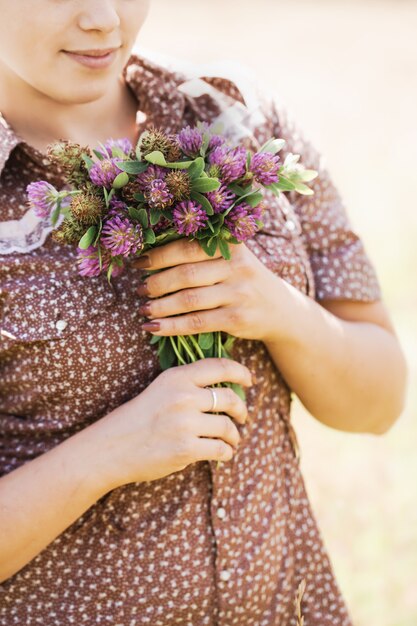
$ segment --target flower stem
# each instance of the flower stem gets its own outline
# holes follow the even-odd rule
[[[196,362],[197,358],[193,352],[187,341],[184,336],[178,336],[177,338],[179,342],[183,347],[189,356],[191,360],[191,362]]]
[[[183,365],[187,364],[186,362],[181,355],[178,349],[175,339],[175,337],[170,336],[170,341],[173,349],[177,357],[179,363]]]
[[[206,358],[198,343],[193,335],[189,335],[187,338],[191,341],[200,359],[202,359]]]

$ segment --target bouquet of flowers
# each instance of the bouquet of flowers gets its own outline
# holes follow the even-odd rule
[[[179,238],[196,239],[208,256],[214,256],[218,248],[224,259],[230,259],[230,243],[237,244],[251,238],[262,225],[262,216],[267,207],[262,189],[269,189],[275,194],[293,190],[309,196],[314,192],[305,184],[317,176],[317,171],[304,169],[298,161],[300,156],[289,153],[282,164],[278,153],[286,143],[280,138],[271,138],[255,154],[241,145],[234,145],[222,132],[222,128],[200,122],[194,127],[188,126],[176,134],[168,134],[153,125],[141,135],[135,149],[127,139],[110,140],[93,150],[67,141],[56,142],[48,147],[48,158],[64,171],[67,183],[64,189],[58,190],[45,180],[28,184],[27,191],[29,204],[38,216],[50,218],[54,229],[52,235],[54,240],[63,244],[77,245],[77,263],[79,274],[92,278],[106,271],[109,282],[123,272],[127,261],[153,248]],[[151,343],[156,344],[161,368],[166,369],[176,364],[185,364],[205,357],[228,357],[235,338],[220,332],[172,337],[152,336]],[[231,383],[225,383],[243,397],[243,388]]]

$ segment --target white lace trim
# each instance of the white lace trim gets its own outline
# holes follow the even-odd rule
[[[16,253],[27,253],[43,245],[48,235],[54,228],[58,227],[64,218],[61,214],[56,225],[52,227],[49,217],[45,218],[41,218],[35,215],[33,209],[29,209],[20,220],[12,220],[4,222],[0,222],[0,255],[4,255]]]

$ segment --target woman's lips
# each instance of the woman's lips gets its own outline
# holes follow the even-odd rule
[[[113,62],[118,52],[118,48],[107,51],[102,51],[106,53],[102,54],[101,55],[100,51],[90,51],[82,53],[74,52],[64,51],[66,55],[81,64],[87,67],[94,69],[101,69],[109,67]]]

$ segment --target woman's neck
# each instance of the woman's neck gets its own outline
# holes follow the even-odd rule
[[[58,139],[66,139],[86,146],[97,147],[99,142],[103,142],[109,138],[128,137],[134,146],[138,138],[138,127],[136,123],[138,104],[136,97],[125,81],[120,77],[114,89],[109,90],[105,97],[90,103],[78,105],[68,105],[53,101],[39,94],[34,95],[30,98],[12,96],[6,89],[3,93],[0,109],[15,132],[27,143],[41,152],[46,153],[47,145]],[[22,106],[16,106],[15,102],[20,102]],[[7,106],[13,101],[13,106]]]

